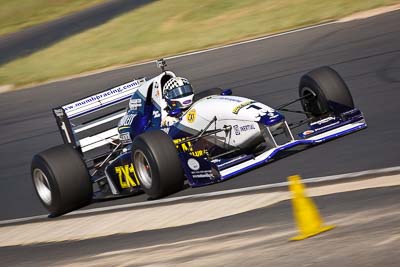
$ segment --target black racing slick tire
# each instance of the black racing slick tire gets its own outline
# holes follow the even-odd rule
[[[142,190],[152,199],[157,199],[177,192],[183,189],[184,181],[184,174],[180,159],[177,150],[170,137],[162,131],[158,130],[146,132],[134,138],[132,145],[132,161],[134,165],[135,171],[141,183]]]
[[[79,153],[69,145],[66,144],[53,147],[38,154],[33,157],[31,165],[31,173],[34,186],[37,194],[41,202],[50,213],[50,217],[55,217],[80,208],[87,205],[91,202],[93,191],[91,179],[86,166]]]
[[[193,102],[195,102],[199,100],[208,96],[215,95],[222,95],[220,94],[224,91],[220,88],[212,88],[195,94],[193,100]]]
[[[302,76],[299,85],[299,95],[302,99],[301,102],[304,111],[308,113],[308,117],[320,117],[330,113],[337,115],[355,108],[354,107],[354,103],[349,88],[339,74],[332,68],[325,66],[316,69]]]

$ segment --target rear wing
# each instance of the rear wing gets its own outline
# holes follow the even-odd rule
[[[53,109],[53,113],[56,119],[64,143],[71,144],[76,149],[83,153],[106,145],[112,143],[118,139],[118,134],[117,125],[120,118],[124,116],[130,98],[143,83],[146,79],[142,78],[110,89]]]

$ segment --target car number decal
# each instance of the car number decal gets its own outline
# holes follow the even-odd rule
[[[191,110],[187,113],[186,118],[189,123],[193,123],[195,121],[196,117],[196,111],[197,110],[193,109]]]
[[[115,172],[118,176],[121,188],[125,189],[126,188],[139,186],[141,184],[140,183],[137,177],[132,162],[130,165],[126,165],[120,166],[115,167]]]

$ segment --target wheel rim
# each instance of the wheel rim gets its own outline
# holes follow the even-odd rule
[[[146,188],[151,188],[152,184],[152,175],[150,165],[146,157],[142,151],[140,150],[136,150],[134,154],[134,163],[135,169],[143,186]]]
[[[34,185],[35,185],[37,191],[39,196],[43,202],[47,205],[51,205],[52,199],[49,180],[43,171],[39,169],[34,169],[33,174]]]
[[[303,103],[305,107],[306,111],[311,112],[313,115],[317,113],[321,113],[322,109],[317,97],[316,93],[311,89],[307,87],[304,87],[302,91],[302,97],[306,97],[304,98],[303,99]]]

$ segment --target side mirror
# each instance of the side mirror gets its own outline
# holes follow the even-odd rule
[[[232,90],[230,89],[226,89],[222,91],[221,95],[225,95],[224,96],[228,95],[232,95]]]
[[[169,116],[176,117],[180,115],[181,113],[182,115],[182,110],[178,108],[179,109],[173,109],[168,112],[168,114]]]

